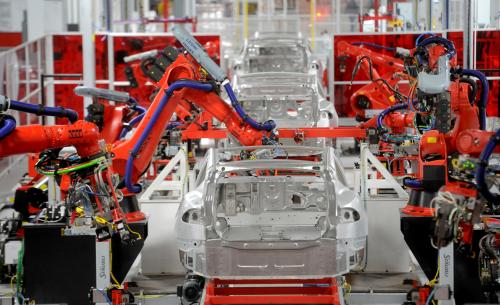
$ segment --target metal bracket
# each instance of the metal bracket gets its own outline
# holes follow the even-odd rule
[[[183,200],[184,195],[187,191],[188,174],[187,159],[186,152],[182,149],[177,152],[177,153],[168,163],[157,176],[141,196],[139,200],[141,204],[148,203],[178,203]],[[169,191],[179,194],[173,199],[170,197],[165,197],[157,196],[157,192],[164,192]],[[173,178],[170,180],[164,180],[169,176]],[[177,169],[175,167],[179,165]]]
[[[409,196],[405,190],[385,167],[370,151],[367,143],[361,143],[360,148],[360,161],[361,179],[355,179],[355,189],[360,191],[361,197],[365,201],[369,199],[371,195],[376,195],[378,189],[386,188],[395,190],[399,198],[408,200]],[[381,179],[377,177],[377,173],[381,174],[383,178]],[[376,170],[371,170],[370,163],[375,169]]]

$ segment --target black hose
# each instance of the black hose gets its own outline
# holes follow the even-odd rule
[[[471,104],[472,106],[473,104],[474,106],[478,91],[478,86],[476,82],[473,79],[465,77],[461,77],[459,81],[462,83],[466,83],[470,85],[471,89],[471,90],[469,93],[469,100]]]

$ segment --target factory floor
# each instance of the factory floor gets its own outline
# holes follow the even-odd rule
[[[350,305],[379,304],[401,304],[407,290],[411,288],[407,285],[403,285],[404,279],[417,279],[417,273],[400,273],[396,274],[382,273],[359,273],[346,276],[351,286],[351,293],[346,298]],[[184,276],[173,276],[161,275],[159,276],[140,276],[135,279],[136,287],[130,287],[130,291],[136,295],[136,304],[147,305],[177,305],[181,303],[176,295],[176,285],[183,283]],[[8,295],[12,293],[10,285],[6,284],[0,284],[0,295]]]
[[[383,273],[358,273],[347,276],[347,280],[351,285],[351,294],[349,304],[401,304],[400,300],[411,287],[407,285],[403,285],[403,281],[407,279],[415,280],[419,279],[416,273],[399,273],[395,274]],[[182,283],[184,278],[181,276],[141,276],[136,279],[137,287],[131,288],[134,294],[138,295],[142,292],[146,296],[143,298],[138,297],[137,301],[145,305],[154,305],[158,304],[171,305],[181,304],[176,296],[176,285]],[[386,302],[373,302],[378,298],[380,300],[386,300]],[[386,297],[393,294],[393,297]]]

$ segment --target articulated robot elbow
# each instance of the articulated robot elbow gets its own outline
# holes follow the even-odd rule
[[[80,120],[70,125],[63,125],[45,126],[39,125],[19,126],[3,139],[0,148],[0,157],[4,157],[12,155],[27,153],[36,153],[47,149],[74,146],[81,157],[89,157],[100,153],[101,149],[99,144],[100,136],[98,127],[92,123]]]

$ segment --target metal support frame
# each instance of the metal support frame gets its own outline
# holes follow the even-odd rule
[[[178,203],[182,201],[184,194],[187,190],[188,180],[188,162],[186,153],[184,149],[180,149],[174,157],[168,163],[157,176],[141,196],[139,200],[141,204],[148,203]],[[162,192],[168,191],[179,195],[176,197],[161,197],[155,198],[156,193],[161,191]],[[172,180],[165,180],[170,176]]]
[[[95,87],[95,54],[94,35],[92,10],[94,1],[80,1],[80,27],[82,34],[82,42],[83,64],[83,75],[84,85],[90,87]],[[87,107],[92,103],[92,98],[88,97],[84,97],[84,108],[85,116],[87,111]]]
[[[107,61],[108,67],[108,78],[109,82],[108,85],[108,89],[113,90],[115,89],[115,85],[114,83],[115,77],[115,73],[114,42],[114,36],[108,34],[107,39],[107,57],[108,63]]]
[[[400,199],[407,199],[409,198],[408,194],[380,161],[369,151],[369,147],[367,143],[360,143],[360,179],[355,179],[355,190],[360,190],[361,198],[366,201],[372,196],[376,195],[378,189],[394,189]],[[378,178],[377,175],[379,172],[383,178]],[[372,166],[376,170],[371,170]]]

